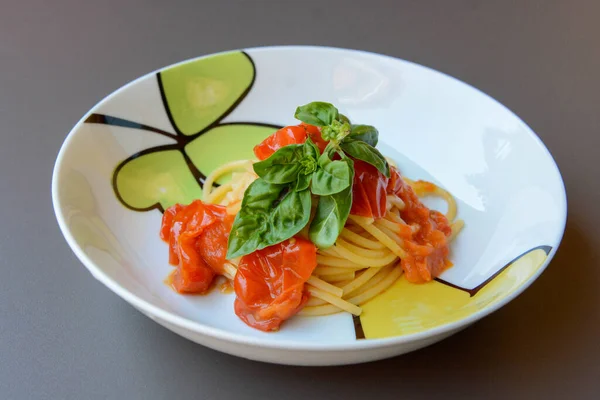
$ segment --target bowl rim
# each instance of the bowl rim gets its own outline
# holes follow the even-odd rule
[[[391,56],[367,51],[339,47],[304,45],[276,45],[234,49],[195,57],[162,67],[143,75],[123,85],[106,96],[92,107],[74,126],[67,135],[58,153],[53,170],[51,187],[53,208],[60,229],[71,249],[92,275],[119,296],[148,316],[154,316],[169,324],[200,334],[213,339],[266,349],[294,351],[351,351],[390,347],[407,343],[416,342],[461,329],[496,311],[517,297],[533,283],[549,265],[560,245],[565,231],[567,218],[567,199],[564,181],[554,158],[541,139],[518,115],[488,94],[465,82],[440,71],[414,62]],[[87,117],[99,107],[130,87],[162,70],[197,60],[238,51],[279,51],[282,50],[314,50],[326,52],[336,52],[349,53],[378,58],[409,64],[443,76],[467,86],[486,97],[511,114],[526,128],[524,134],[529,134],[537,144],[539,148],[550,160],[558,176],[561,189],[563,207],[560,217],[559,229],[557,229],[552,247],[545,260],[535,273],[508,295],[466,317],[415,333],[385,338],[368,339],[342,343],[316,343],[291,340],[273,341],[266,337],[256,337],[228,331],[203,324],[172,313],[139,297],[111,278],[88,257],[85,252],[77,243],[67,224],[59,196],[60,177],[64,158],[75,135]]]

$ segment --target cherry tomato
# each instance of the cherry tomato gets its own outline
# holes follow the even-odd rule
[[[316,248],[314,244],[306,239],[292,238],[283,242],[252,253],[241,258],[234,281],[234,287],[237,298],[234,307],[236,315],[248,325],[263,331],[273,331],[278,329],[281,323],[297,313],[308,299],[308,294],[304,289],[304,284],[310,277],[317,264],[316,257]]]
[[[178,267],[170,279],[174,289],[181,293],[202,293],[208,290],[215,275],[222,273],[227,249],[227,242],[233,221],[233,217],[228,215],[224,206],[205,204],[199,199],[187,206],[175,205],[166,210],[163,216],[161,231],[161,238],[169,243],[169,262]]]
[[[177,214],[184,206],[179,204],[175,204],[174,206],[168,208],[163,214],[163,215],[160,233],[160,238],[165,242],[169,243],[169,264],[177,264],[178,260],[176,256],[176,252],[172,245],[170,240],[174,219]]]
[[[301,126],[286,126],[288,127],[281,128],[262,142],[254,147],[254,152],[258,159],[262,160],[266,159],[279,149],[282,147],[292,144],[296,144],[305,143],[307,136],[307,132],[305,128]]]
[[[386,190],[389,179],[377,170],[377,168],[365,162],[358,160],[354,160],[354,180],[352,189],[353,195],[351,214],[365,217],[380,218],[384,216],[386,212]]]
[[[206,227],[204,233],[200,236],[196,242],[196,249],[204,262],[210,266],[212,270],[221,275],[224,274],[224,265],[226,261],[226,256],[228,248],[228,238],[233,224],[234,216],[225,213],[219,216],[219,221]]]
[[[295,126],[287,126],[277,131],[262,142],[254,147],[254,153],[259,160],[263,160],[269,157],[280,148],[292,144],[300,144],[305,142],[308,136],[318,147],[322,153],[328,142],[324,141],[321,136],[320,130],[318,127],[302,123],[302,124]]]

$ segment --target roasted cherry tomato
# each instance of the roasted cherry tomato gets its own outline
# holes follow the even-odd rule
[[[305,143],[307,136],[307,132],[305,128],[301,126],[287,126],[280,129],[270,136],[268,137],[262,142],[254,147],[254,152],[259,160],[263,160],[269,157],[280,148],[292,144]]]
[[[178,267],[171,277],[171,282],[174,289],[181,293],[202,293],[209,289],[215,275],[223,273],[228,238],[233,222],[233,216],[228,215],[224,206],[206,204],[198,199],[187,206],[175,205],[166,210],[163,216],[161,231],[161,238],[169,243],[169,262]]]
[[[259,160],[263,160],[269,157],[280,148],[292,144],[300,144],[305,142],[308,136],[318,146],[321,152],[323,151],[327,144],[322,138],[318,127],[302,123],[302,124],[295,126],[287,126],[277,131],[262,142],[254,147],[254,153]]]
[[[237,297],[235,301],[235,312],[247,325],[263,331],[273,331],[278,329],[282,322],[293,316],[301,309],[308,298],[308,294],[304,291],[304,284],[310,277],[317,264],[316,257],[316,247],[312,242],[299,238],[292,238],[280,243],[241,257],[234,283],[234,288]]]
[[[407,224],[416,230],[401,229],[400,234],[404,241],[404,247],[409,256],[402,258],[401,265],[409,282],[420,283],[430,281],[438,276],[452,264],[447,259],[449,251],[447,238],[451,233],[451,228],[447,219],[443,214],[429,209],[421,202],[411,186],[402,179],[398,170],[392,167],[390,180],[387,191],[396,195],[404,202],[405,206],[400,215]],[[432,186],[431,191],[436,188]]]
[[[365,162],[358,160],[354,160],[354,180],[352,189],[353,194],[351,214],[365,217],[380,218],[384,216],[386,212],[386,190],[389,179],[377,170],[377,168]]]

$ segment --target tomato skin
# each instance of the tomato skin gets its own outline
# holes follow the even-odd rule
[[[171,241],[172,230],[174,224],[174,220],[177,214],[184,206],[176,204],[164,211],[163,215],[160,233],[160,238],[165,242],[169,243],[169,263],[173,265],[177,265],[178,261],[177,253],[175,247],[176,241]],[[180,233],[178,232],[173,232],[173,235],[177,235]]]
[[[229,232],[233,223],[233,216],[228,215],[224,206],[205,204],[201,200],[197,200],[186,206],[177,204],[166,210],[163,217],[160,235],[163,240],[169,243],[169,263],[178,266],[171,278],[171,283],[174,289],[181,293],[204,293],[209,289],[216,274],[223,274]]]
[[[275,152],[282,147],[292,144],[300,144],[305,143],[308,136],[318,147],[322,153],[328,142],[324,141],[321,136],[320,129],[315,126],[303,123],[296,126],[287,126],[280,129],[260,143],[254,147],[254,153],[259,160],[264,160],[271,156]]]
[[[386,190],[388,186],[389,179],[386,177],[373,166],[361,160],[354,160],[354,178],[352,190],[353,194],[352,206],[350,213],[357,216],[370,217],[377,219],[383,217],[386,212]]]
[[[403,184],[403,182],[400,173],[398,169],[392,166],[390,166],[390,177],[386,191],[388,192],[386,193],[394,193],[398,192],[401,188]]]
[[[309,296],[304,289],[304,284],[310,277],[317,264],[316,257],[316,248],[313,243],[305,239],[297,238],[291,238],[281,243],[256,251],[241,258],[234,281],[234,286],[236,297],[234,308],[236,315],[251,327],[264,331],[273,331],[278,330],[281,324],[302,309]]]
[[[308,134],[305,128],[301,126],[287,126],[280,129],[260,143],[254,147],[254,153],[259,160],[264,160],[271,156],[275,152],[282,147],[292,144],[299,144],[305,142]]]
[[[221,275],[225,272],[223,267],[226,261],[226,256],[228,248],[228,240],[235,216],[229,215],[225,212],[224,215],[220,214],[218,222],[206,227],[204,233],[200,236],[196,242],[196,250],[201,257],[210,267],[216,273]]]
[[[447,259],[449,252],[447,237],[451,234],[451,227],[446,217],[437,211],[431,210],[422,203],[410,185],[405,182],[396,168],[392,167],[390,181],[387,188],[388,193],[393,193],[405,202],[405,208],[399,213],[403,220],[409,225],[419,226],[416,232],[406,229],[401,229],[400,235],[404,240],[404,246],[408,256],[401,259],[401,265],[409,282],[416,283],[422,283],[431,281],[452,265]],[[436,188],[432,185],[428,190],[432,191]]]

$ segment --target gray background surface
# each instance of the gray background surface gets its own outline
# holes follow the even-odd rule
[[[0,20],[0,399],[130,399],[361,398],[600,398],[600,210],[599,206],[600,10],[599,1],[368,1],[364,2],[288,1],[42,1],[2,1]],[[566,183],[569,205],[569,220],[563,244],[554,261],[540,279],[515,301],[460,334],[427,349],[382,362],[338,368],[295,368],[256,363],[218,353],[182,339],[149,320],[92,278],[67,247],[54,219],[50,197],[51,170],[60,145],[75,122],[102,97],[142,74],[180,60],[217,51],[270,44],[316,44],[363,49],[404,58],[446,72],[485,91],[516,112],[536,131],[556,158]]]

